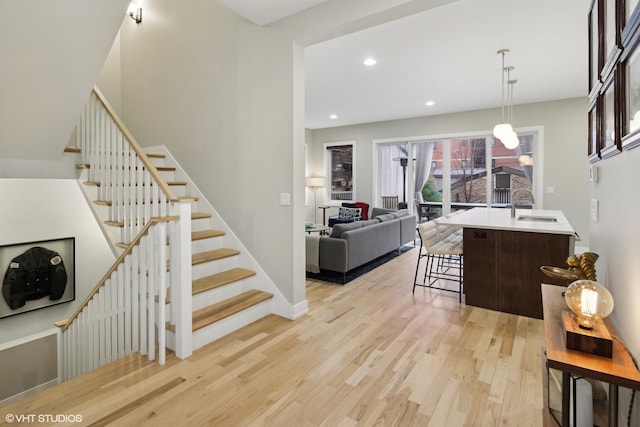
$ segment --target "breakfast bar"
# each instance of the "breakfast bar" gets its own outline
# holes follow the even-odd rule
[[[464,291],[466,304],[541,319],[543,315],[542,300],[540,283],[552,281],[539,268],[544,265],[553,266],[564,266],[569,255],[574,254],[575,232],[561,210],[518,209],[514,211],[506,208],[474,208],[439,220],[440,224],[463,227],[464,265]]]

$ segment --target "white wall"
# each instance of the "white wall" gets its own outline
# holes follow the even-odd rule
[[[587,109],[587,98],[514,106],[515,127],[544,126],[544,158],[543,187],[551,186],[555,188],[555,194],[545,194],[543,199],[544,209],[561,209],[582,238],[578,246],[588,246],[589,234],[588,211],[588,169],[586,159],[587,130],[585,124]],[[357,145],[356,182],[357,198],[374,206],[373,200],[372,140],[399,137],[411,137],[482,131],[490,133],[500,115],[499,109],[484,110],[418,118],[313,130],[312,135],[313,142],[309,145],[309,165],[311,174],[324,175],[323,146],[324,142],[355,140]],[[318,192],[318,205],[323,203],[322,192]],[[307,211],[308,218],[314,216]]]
[[[75,237],[75,262],[76,294],[75,301],[0,319],[0,344],[33,334],[51,329],[55,322],[67,319],[87,296],[116,259],[96,222],[76,180],[0,179],[0,192],[3,196],[4,208],[0,210],[0,222],[2,229],[0,236],[0,245],[4,245],[70,237]],[[0,266],[3,277],[8,266]]]
[[[640,361],[640,311],[637,306],[640,299],[640,199],[637,186],[640,181],[640,147],[630,151],[625,151],[611,158],[594,163],[599,169],[599,182],[590,184],[591,197],[599,201],[599,221],[590,223],[591,237],[591,250],[601,255],[596,264],[598,281],[606,286],[612,293],[615,303],[612,320],[622,340],[637,361]],[[620,409],[627,415],[629,392],[621,393]],[[640,412],[638,408],[638,396],[636,396],[634,415],[632,425],[640,425]]]
[[[58,0],[54,1],[32,0],[0,1],[0,56],[2,63],[0,70],[0,143],[2,158],[21,159],[56,160],[62,151],[88,98],[93,85],[112,44],[127,7],[129,0]]]

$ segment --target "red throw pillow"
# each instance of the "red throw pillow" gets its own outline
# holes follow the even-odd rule
[[[357,207],[361,208],[361,220],[366,220],[370,219],[368,217],[369,204],[362,202],[356,202],[354,203]]]

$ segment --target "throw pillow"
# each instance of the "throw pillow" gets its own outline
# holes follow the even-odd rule
[[[347,219],[360,220],[361,216],[361,209],[359,208],[354,208],[340,207],[338,216],[341,218]]]
[[[369,219],[368,214],[369,208],[369,204],[362,202],[356,202],[355,204],[356,206],[355,207],[361,208],[361,219],[363,220],[367,220]]]

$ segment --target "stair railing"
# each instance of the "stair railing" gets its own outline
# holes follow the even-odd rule
[[[177,197],[98,88],[94,87],[76,129],[76,145],[80,150],[82,161],[88,168],[88,180],[98,186],[99,198],[110,206],[109,220],[123,227],[123,243],[129,245],[97,286],[72,317],[61,324],[61,336],[59,364],[66,377],[73,376],[136,351],[146,354],[154,361],[156,345],[160,352],[160,363],[164,363],[166,343],[166,320],[175,327],[175,355],[180,358],[190,357],[192,350],[191,260],[191,198]],[[170,310],[165,317],[165,296],[169,287]],[[148,290],[153,288],[158,300],[152,303],[152,292]]]
[[[79,121],[76,132],[76,146],[81,149],[82,162],[88,166],[88,181],[98,186],[99,199],[109,203],[109,221],[123,228],[123,243],[128,244],[131,240],[142,228],[150,218],[168,216],[168,202],[179,202],[178,198],[166,182],[98,88],[94,87]]]
[[[166,358],[166,329],[167,267],[169,260],[167,248],[167,239],[171,242],[178,217],[163,217],[150,220],[116,261],[85,300],[68,320],[56,323],[59,328],[58,341],[58,367],[60,378],[65,381],[136,352],[155,360],[157,351],[158,362],[164,365]]]

